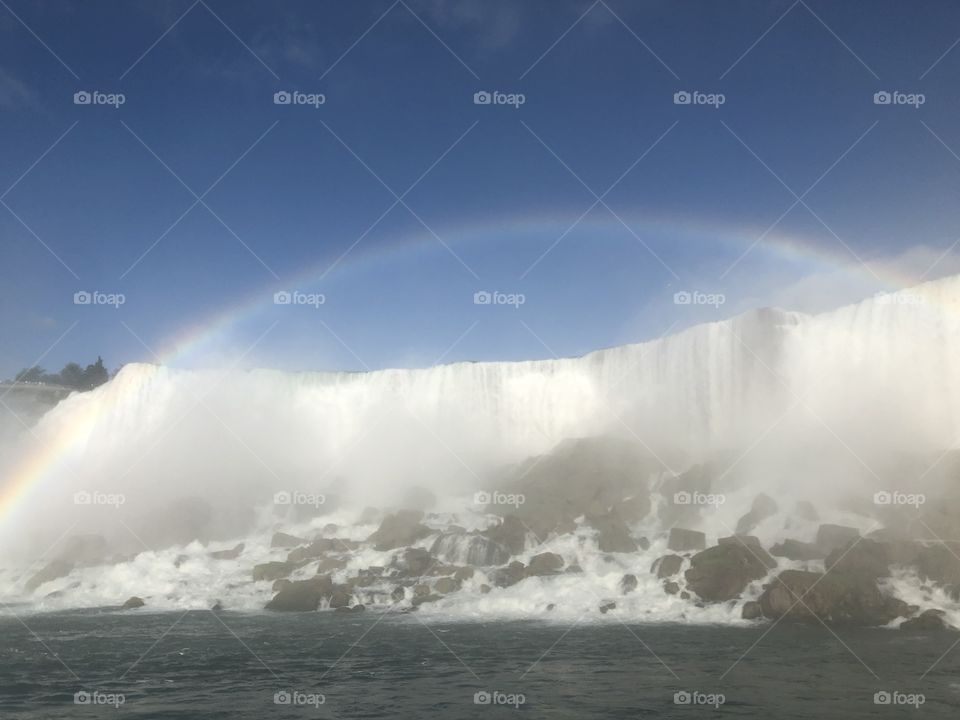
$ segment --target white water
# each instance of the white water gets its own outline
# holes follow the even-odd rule
[[[146,365],[129,365],[107,386],[63,400],[3,462],[7,482],[23,453],[52,458],[2,523],[3,549],[18,562],[39,556],[65,532],[100,532],[122,551],[142,553],[133,561],[108,568],[89,568],[37,590],[37,597],[79,581],[81,587],[42,605],[115,604],[131,594],[150,594],[152,607],[206,607],[218,597],[237,609],[259,609],[270,594],[269,585],[246,582],[252,564],[286,556],[269,548],[270,522],[250,523],[280,489],[336,495],[353,514],[364,505],[388,506],[412,484],[432,487],[446,498],[472,494],[496,467],[544,452],[566,438],[612,434],[636,440],[663,461],[666,474],[720,453],[736,459],[726,480],[727,503],[699,521],[710,542],[729,533],[759,490],[781,499],[814,499],[823,519],[870,529],[872,522],[839,510],[830,499],[863,483],[883,488],[879,468],[901,453],[932,453],[953,445],[960,431],[960,278],[950,278],[815,317],[765,309],[659,340],[594,352],[581,358],[513,363],[460,363],[418,370],[389,370],[367,373],[196,372]],[[626,614],[711,621],[732,617],[726,606],[699,609],[663,593],[648,567],[663,551],[662,527],[651,517],[637,530],[655,542],[649,551],[605,562],[580,534],[563,539],[557,551],[584,567],[586,578],[529,579],[514,587],[484,595],[463,593],[423,609],[430,613],[522,615],[553,601],[564,618],[613,595],[624,572],[635,572],[641,584],[634,596],[617,599]],[[164,511],[176,498],[201,497],[213,513],[203,527],[223,543],[166,546]],[[788,536],[809,541],[817,527],[791,518],[785,510],[753,531],[766,545]],[[77,491],[123,495],[120,509],[74,504]],[[247,547],[240,561],[212,561],[206,553],[243,540]],[[470,529],[492,521],[461,511],[448,519]],[[389,557],[363,550],[350,567],[389,563]],[[336,536],[363,539],[375,526],[340,531]],[[9,572],[0,579],[13,595],[18,594]],[[181,554],[191,558],[177,569],[172,561]]]

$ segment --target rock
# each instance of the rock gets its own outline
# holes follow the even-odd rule
[[[749,535],[735,535],[719,538],[718,541],[718,545],[735,544],[740,545],[763,552],[763,548],[762,545],[757,537]]]
[[[245,548],[245,543],[239,543],[231,549],[211,552],[208,554],[212,559],[219,560],[234,560],[238,558]]]
[[[851,546],[834,549],[825,560],[824,565],[827,572],[836,573],[850,579],[860,579],[874,581],[890,574],[890,566],[893,560],[892,545],[864,539]]]
[[[266,606],[267,610],[286,612],[311,612],[317,610],[322,600],[331,598],[336,587],[329,575],[313,577],[307,580],[291,582],[283,587]]]
[[[693,556],[690,567],[685,573],[687,587],[706,602],[722,602],[737,598],[750,582],[764,577],[772,568],[776,567],[776,562],[763,550],[745,546],[737,543],[714,546]]]
[[[919,632],[941,631],[951,629],[944,619],[945,614],[943,610],[935,609],[929,609],[920,614],[919,616],[906,620],[900,624],[899,629],[904,631]]]
[[[565,573],[572,574],[581,573],[583,572],[582,568],[578,563],[574,562],[566,568]]]
[[[307,544],[307,540],[305,539],[282,532],[277,532],[272,536],[271,543],[271,548],[289,548]]]
[[[336,570],[343,569],[348,564],[348,560],[346,558],[324,557],[319,560],[316,572],[318,574],[324,574],[332,572]]]
[[[619,587],[622,594],[628,594],[637,588],[639,582],[635,574],[625,574],[621,579],[619,583]]]
[[[394,562],[392,566],[397,569],[402,576],[413,577],[419,577],[425,574],[435,562],[429,551],[422,548],[406,548]]]
[[[413,598],[424,596],[430,594],[431,590],[429,585],[425,583],[419,583],[413,586]]]
[[[220,600],[216,600],[211,607],[211,611],[216,612],[220,612],[225,608]]]
[[[53,580],[65,577],[74,569],[74,564],[64,560],[56,559],[50,562],[34,575],[26,582],[25,587],[28,592],[32,592],[42,585]]]
[[[522,562],[514,561],[504,568],[500,568],[494,571],[492,579],[495,584],[499,587],[509,587],[523,580],[526,576],[526,568]]]
[[[705,536],[702,532],[674,527],[670,531],[668,542],[668,549],[679,552],[694,550],[701,550],[705,548]]]
[[[556,603],[549,603],[546,607],[546,611],[549,612],[553,611],[556,607]]]
[[[437,580],[434,584],[434,590],[438,593],[443,594],[443,595],[458,591],[460,588],[460,583],[451,577],[444,577]]]
[[[813,522],[819,522],[819,516],[817,511],[813,504],[808,501],[800,501],[796,503],[794,512],[796,516],[802,519]]]
[[[826,554],[839,547],[845,547],[851,542],[857,540],[860,536],[859,531],[853,528],[849,527],[830,524],[823,524],[819,526],[816,539],[816,543]]]
[[[272,591],[275,593],[290,585],[292,581],[286,578],[282,578],[274,581],[272,587]]]
[[[847,578],[840,574],[831,573],[826,575],[807,571],[787,570],[780,573],[777,578],[766,587],[759,601],[765,617],[775,619],[785,616],[791,620],[812,621],[818,618],[824,622],[862,626],[873,626],[884,625],[907,612],[907,605],[899,600],[886,596],[879,590],[875,581],[858,578]]]
[[[423,604],[428,603],[435,602],[443,598],[441,595],[433,594],[429,594],[416,597],[412,600],[412,606],[416,608]]]
[[[145,601],[141,597],[133,596],[126,600],[120,608],[125,610],[134,609],[142,607],[145,605]]]
[[[294,563],[279,561],[274,561],[255,565],[253,569],[253,578],[254,582],[263,581],[272,581],[288,577],[298,566]]]
[[[431,534],[430,530],[421,523],[423,512],[418,510],[402,510],[384,517],[379,527],[367,540],[374,545],[375,549],[380,551],[389,550],[411,545]]]
[[[616,609],[617,606],[615,601],[610,600],[608,601],[602,601],[599,607],[599,611],[601,614],[605,614],[610,611]]]
[[[615,512],[600,514],[595,513],[586,515],[586,523],[598,531],[597,539],[600,552],[636,552],[638,548],[636,541],[632,538],[629,529],[623,519]]]
[[[688,592],[684,591],[679,593],[679,597],[683,600],[690,600],[691,596]],[[676,585],[676,582],[672,584]]]
[[[329,607],[332,609],[345,608],[349,606],[352,596],[350,592],[343,587],[335,587],[329,599]]]
[[[515,555],[523,551],[525,547],[527,530],[522,521],[515,516],[509,515],[504,517],[501,523],[484,531],[483,535],[508,550],[511,555]]]
[[[364,605],[362,604],[358,604],[350,608],[351,612],[357,613],[358,612],[364,612],[366,609]]]
[[[480,594],[486,594],[490,593],[492,589],[489,585],[485,584],[481,584],[480,588]]]
[[[750,511],[740,518],[735,529],[735,534],[740,535],[744,535],[748,533],[759,525],[759,523],[775,514],[778,510],[778,505],[772,498],[762,493],[757,495],[752,504]]]
[[[454,575],[454,579],[461,583],[471,579],[474,575],[475,571],[473,567],[462,567],[456,571]]]
[[[813,543],[807,543],[791,539],[787,539],[771,547],[770,554],[774,556],[786,558],[790,560],[803,561],[807,561],[821,559],[825,558],[826,554],[824,550],[818,545]]]
[[[393,590],[390,595],[391,599],[394,603],[402,601],[405,597],[405,593],[404,588],[400,586],[396,586]]]
[[[663,583],[664,591],[668,594],[675,595],[679,592],[680,588],[679,584],[674,581],[668,581]]]
[[[673,554],[660,557],[655,561],[651,567],[651,573],[655,573],[658,579],[662,579],[672,577],[679,573],[683,563],[683,557]]]
[[[763,617],[763,612],[760,603],[756,601],[749,601],[743,604],[741,614],[742,619],[749,620],[759,619]]]
[[[307,546],[294,548],[287,556],[287,562],[296,563],[302,563],[322,557],[329,553],[340,553],[353,551],[359,547],[359,543],[344,538],[317,538]]]
[[[645,537],[641,537],[637,539],[637,544],[640,550],[645,551],[649,549],[650,545],[650,541]]]
[[[564,565],[564,561],[562,557],[555,553],[548,552],[536,555],[531,559],[526,571],[526,576],[544,576],[557,574]]]

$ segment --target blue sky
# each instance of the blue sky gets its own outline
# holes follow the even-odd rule
[[[911,282],[957,271],[954,248],[960,229],[960,114],[960,7],[950,2],[621,2],[430,0],[331,2],[71,2],[3,0],[0,17],[0,377],[37,362],[49,369],[103,355],[109,366],[156,359],[187,367],[236,363],[290,369],[361,369],[452,361],[551,357],[647,338],[766,304],[813,312]],[[323,294],[323,305],[276,305],[277,291]],[[524,95],[523,105],[474,104],[478,91]],[[676,305],[675,292],[723,294],[724,304]],[[76,305],[75,292],[123,295],[123,305]],[[323,94],[324,104],[274,104],[275,92]],[[675,92],[722,94],[723,104],[675,104]],[[474,294],[485,291],[522,296],[523,304],[474,304]],[[74,103],[74,94],[123,94],[123,105]],[[875,104],[875,92],[904,93],[892,104]]]

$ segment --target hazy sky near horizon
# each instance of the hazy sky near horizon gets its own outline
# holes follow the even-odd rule
[[[438,361],[543,358],[645,339],[766,304],[813,312],[959,270],[954,245],[960,237],[960,90],[960,5],[946,1],[833,3],[816,0],[689,2],[436,0],[90,2],[2,0],[0,18],[0,378],[35,363],[55,371],[68,361],[163,361],[187,367],[232,364],[298,369],[357,369],[432,364]],[[692,293],[692,304],[675,303],[676,293]]]

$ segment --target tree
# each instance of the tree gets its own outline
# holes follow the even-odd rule
[[[85,376],[85,372],[79,364],[72,362],[66,365],[59,373],[59,383],[71,388],[82,389],[86,387]]]
[[[83,373],[83,385],[84,389],[93,389],[103,384],[109,380],[109,374],[104,365],[102,358],[98,356],[96,363],[87,366]]]
[[[17,373],[14,382],[38,383],[43,381],[46,374],[46,372],[42,367],[36,366],[32,366],[34,367],[26,368]]]

